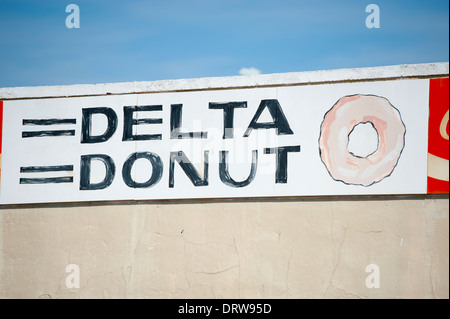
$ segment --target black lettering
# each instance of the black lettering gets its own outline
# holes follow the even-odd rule
[[[287,154],[290,152],[300,152],[300,147],[299,145],[297,146],[289,146],[274,148],[265,148],[264,151],[265,154],[277,154],[276,177],[276,183],[287,183]]]
[[[37,173],[54,172],[65,171],[69,173],[73,171],[73,165],[59,165],[55,166],[36,166],[20,167],[20,173]],[[73,176],[66,176],[64,177],[52,177],[30,178],[20,178],[19,183],[22,184],[36,184],[59,183],[73,183]]]
[[[73,181],[73,177],[56,177],[52,178],[20,178],[20,184],[39,184],[58,183],[72,183]]]
[[[122,140],[125,141],[148,140],[162,140],[162,134],[151,134],[133,135],[132,130],[134,125],[149,124],[160,124],[164,121],[160,118],[153,118],[133,119],[133,113],[141,111],[162,111],[162,105],[146,105],[144,106],[124,106],[124,123],[123,136]]]
[[[248,137],[253,129],[269,129],[276,128],[276,135],[290,135],[294,134],[290,127],[288,122],[282,110],[279,102],[275,99],[269,99],[267,100],[262,100],[259,106],[244,135],[244,137]],[[257,122],[265,108],[268,108],[274,122],[260,123]]]
[[[235,137],[234,136],[234,109],[237,108],[247,108],[247,102],[230,102],[226,103],[209,103],[209,109],[223,109],[224,121],[224,130],[223,139],[227,139]]]
[[[178,152],[171,152],[170,155],[169,180],[169,188],[174,188],[174,169],[175,161],[179,163],[180,166],[183,170],[187,176],[195,186],[208,186],[208,169],[209,165],[208,160],[209,151],[204,151],[204,162],[203,179],[199,173],[194,166],[189,160],[182,150]]]
[[[81,143],[99,143],[107,141],[115,132],[117,128],[117,116],[113,109],[106,107],[97,107],[93,108],[82,108],[82,136]],[[92,114],[102,114],[106,116],[108,121],[107,127],[105,131],[102,135],[94,136],[91,135],[92,127]]]
[[[228,155],[229,151],[220,151],[219,175],[222,182],[226,185],[237,188],[244,187],[250,184],[254,180],[256,173],[257,168],[258,154],[257,150],[252,150],[252,161],[250,173],[248,177],[243,181],[238,182],[231,178],[229,172]]]
[[[132,188],[148,188],[153,186],[159,182],[162,176],[163,170],[163,163],[158,155],[150,152],[138,152],[130,155],[123,165],[122,172],[122,176],[124,181],[126,185]],[[132,168],[135,161],[142,158],[147,160],[151,163],[152,167],[152,174],[149,180],[145,182],[139,183],[133,180],[131,173]]]
[[[44,131],[26,131],[22,132],[22,138],[39,137],[43,137],[50,136],[48,137],[65,136],[74,136],[75,134],[75,130],[48,130]]]
[[[64,124],[76,124],[76,119],[23,119],[22,124],[25,125],[29,125],[46,126]]]
[[[207,132],[180,132],[182,124],[182,104],[171,104],[170,127],[170,132],[171,130],[170,137],[172,139],[183,139],[196,138],[207,139]]]
[[[97,190],[104,189],[110,186],[115,176],[115,166],[114,162],[111,157],[103,154],[95,154],[91,155],[81,155],[80,178],[80,190]],[[90,180],[91,172],[91,164],[92,160],[98,160],[102,162],[105,166],[106,172],[104,179],[98,183],[92,184]]]

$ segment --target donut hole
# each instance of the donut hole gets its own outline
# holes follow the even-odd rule
[[[356,157],[361,158],[365,158],[375,153],[378,149],[379,141],[379,137],[377,132],[374,126],[371,122],[362,122],[354,126],[348,136],[348,144],[347,148],[350,154]]]

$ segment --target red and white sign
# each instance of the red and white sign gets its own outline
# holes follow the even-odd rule
[[[0,101],[0,180],[1,182],[1,168],[2,146],[2,140],[3,122],[3,103],[4,102]],[[0,182],[0,187],[1,187],[1,183]],[[1,188],[0,189],[1,192]]]
[[[429,120],[428,173],[428,193],[449,193],[449,78],[443,78],[439,79],[430,79],[430,111]]]

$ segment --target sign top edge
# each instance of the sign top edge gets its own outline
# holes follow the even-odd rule
[[[111,83],[46,86],[12,87],[0,88],[0,100],[10,100],[91,96],[155,93],[212,90],[282,86],[309,85],[331,83],[402,79],[406,78],[425,78],[449,76],[449,62],[440,62],[438,63],[408,64],[399,65],[361,68],[324,70],[300,72],[265,74],[250,76],[237,76],[197,78],[169,80]]]

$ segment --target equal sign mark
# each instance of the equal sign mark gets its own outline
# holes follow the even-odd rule
[[[22,131],[22,138],[37,137],[43,137],[48,136],[52,137],[57,136],[75,136],[75,130],[44,130],[40,131]],[[72,124],[76,124],[76,119],[23,119],[22,125],[33,126],[48,126],[55,125]]]
[[[73,165],[61,165],[59,166],[37,166],[21,167],[20,170],[21,173],[36,173],[67,171],[69,175],[73,173]],[[60,183],[73,183],[73,176],[65,176],[63,177],[51,177],[29,178],[20,178],[20,184],[37,184]]]

